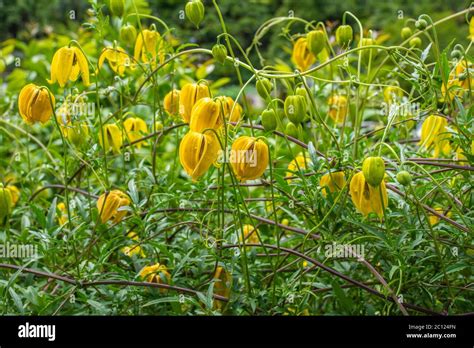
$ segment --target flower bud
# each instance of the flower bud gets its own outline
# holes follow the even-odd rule
[[[199,0],[191,0],[186,4],[185,9],[185,13],[188,19],[198,28],[200,24],[204,17],[205,9],[203,3]]]
[[[259,78],[256,83],[256,87],[258,95],[261,97],[265,100],[270,97],[270,94],[272,90],[273,86],[272,82],[269,79],[265,78]]]
[[[247,136],[242,136],[236,139],[232,145],[231,165],[237,178],[242,181],[258,179],[262,175],[268,166],[269,160],[268,145],[263,140]]]
[[[73,144],[77,147],[80,147],[85,144],[89,137],[89,128],[87,124],[85,123],[81,123],[77,124],[73,124],[72,126],[66,126],[65,129],[64,134],[65,132],[65,137],[70,140],[72,144]]]
[[[401,30],[401,36],[403,40],[405,40],[412,36],[412,31],[410,27],[403,27]]]
[[[212,54],[214,59],[218,62],[222,64],[224,64],[227,56],[227,48],[222,44],[217,44],[212,47]]]
[[[462,52],[460,50],[454,49],[451,53],[451,57],[459,60],[460,59],[462,58]]]
[[[399,183],[404,186],[409,186],[412,180],[412,177],[410,173],[406,171],[399,171],[401,172],[397,173],[396,178]]]
[[[418,37],[414,37],[416,38],[412,38],[409,42],[410,47],[421,47],[422,43],[422,40]]]
[[[307,41],[308,49],[316,56],[322,51],[325,45],[326,37],[325,38],[325,33],[321,30],[312,30],[314,31],[310,31],[307,35]]]
[[[300,123],[304,121],[306,114],[306,101],[304,97],[300,95],[293,95],[289,96],[285,99],[284,106],[284,110],[286,115],[291,122],[296,123]]]
[[[427,21],[421,18],[419,18],[415,23],[415,27],[420,30],[425,30],[428,25]]]
[[[6,222],[6,220],[10,214],[13,206],[13,201],[11,193],[9,189],[5,188],[2,186],[0,186],[0,226],[4,225]]]
[[[285,134],[294,138],[298,138],[298,129],[294,123],[292,122],[288,122],[285,129]]]
[[[268,108],[263,111],[261,117],[261,121],[262,125],[266,132],[267,131],[274,131],[277,127],[277,117],[275,111],[272,109]]]
[[[122,26],[120,30],[120,36],[121,40],[131,46],[132,45],[134,44],[137,36],[137,31],[133,25],[127,24],[123,26]]]
[[[130,200],[128,196],[123,192],[119,190],[112,190],[101,195],[97,202],[97,207],[102,223],[104,223],[110,220],[115,224],[120,222],[127,214],[127,210],[122,208],[126,207],[130,205]]]
[[[385,174],[385,165],[384,160],[380,157],[367,157],[363,163],[362,169],[365,179],[371,186],[376,187],[383,181]]]
[[[337,28],[336,33],[336,42],[342,47],[350,46],[349,45],[353,38],[353,31],[351,26],[347,25],[342,25]]]
[[[179,107],[180,91],[176,89],[173,89],[173,90],[167,93],[164,99],[163,104],[164,109],[168,114],[173,115],[177,115],[179,112]]]
[[[125,4],[124,0],[108,0],[110,1],[109,4],[110,10],[113,16],[122,17],[124,13],[125,9]]]

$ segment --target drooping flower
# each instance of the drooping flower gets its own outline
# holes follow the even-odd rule
[[[83,52],[77,47],[70,47],[64,46],[55,52],[51,65],[51,78],[50,83],[59,82],[60,87],[64,87],[68,81],[76,81],[80,74],[82,79],[84,86],[89,86],[89,69],[87,59]]]
[[[150,62],[152,67],[155,67],[157,58],[158,56],[160,64],[164,62],[164,41],[160,34],[157,31],[153,30],[144,29],[137,35],[135,44],[134,53],[134,57],[136,61],[141,61],[145,63]]]
[[[112,150],[116,154],[120,153],[123,142],[122,136],[122,132],[116,124],[107,124],[102,127],[102,130],[99,130],[99,144],[107,151]],[[105,142],[103,139],[104,136]]]
[[[422,125],[420,142],[418,144],[419,146],[428,150],[434,145],[434,156],[437,157],[441,154],[448,154],[451,149],[449,140],[451,136],[447,129],[447,119],[443,117],[435,115],[429,115],[425,120]]]
[[[102,51],[99,57],[98,65],[99,69],[100,69],[106,59],[111,69],[116,73],[122,77],[127,67],[131,66],[130,58],[127,54],[123,48],[116,46],[118,47],[105,47]]]
[[[206,97],[197,101],[192,110],[189,125],[191,131],[198,132],[202,132],[206,129],[218,129],[223,125],[223,121],[222,116],[220,110],[220,104],[210,98]]]
[[[472,63],[463,59],[458,63],[453,71],[449,75],[447,83],[443,83],[441,87],[442,94],[445,98],[452,99],[456,96],[459,98],[461,98],[466,90],[472,91],[474,88],[474,77],[472,72],[469,75],[467,70],[472,71],[473,68]]]
[[[343,123],[347,115],[348,109],[348,104],[347,97],[343,95],[337,95],[335,94],[330,96],[328,100],[329,110],[328,112],[330,117],[337,123]]]
[[[242,181],[258,179],[263,174],[267,167],[269,162],[268,145],[263,140],[247,136],[242,136],[235,140],[232,146],[232,150],[230,160],[231,165],[237,178]]]
[[[258,244],[259,242],[258,233],[259,233],[257,229],[252,225],[246,223],[243,227],[243,232],[246,244]],[[242,244],[242,238],[239,230],[239,240]]]
[[[338,171],[336,172],[331,172],[326,174],[322,176],[319,182],[319,186],[321,187],[323,196],[327,198],[328,192],[329,192],[333,193],[339,191],[344,187],[346,183],[345,176],[343,171]]]
[[[166,112],[171,115],[177,115],[179,112],[179,107],[180,91],[176,89],[174,89],[167,93],[164,99],[163,105]]]
[[[119,190],[112,190],[101,195],[97,202],[97,208],[99,212],[101,218],[102,224],[110,220],[114,223],[118,223],[126,216],[128,211],[124,208],[130,206],[130,199],[128,195],[123,192]]]
[[[131,257],[134,255],[142,257],[146,256],[141,247],[140,244],[133,244],[135,245],[126,246],[121,249],[121,250],[126,256]],[[127,234],[127,237],[134,241],[138,243],[140,242],[139,236],[134,232],[132,231]]]
[[[438,224],[441,218],[437,215],[430,213],[428,215],[428,221],[431,226]],[[435,207],[434,210],[439,214],[447,217],[451,217],[452,215],[451,211],[448,211],[446,215],[445,213],[445,209],[444,209],[441,207]]]
[[[55,106],[55,98],[46,88],[42,88],[34,84],[28,84],[21,89],[18,99],[19,114],[27,124],[33,124],[37,122],[45,123],[49,120],[53,113],[53,109]]]
[[[221,103],[220,110],[221,114],[223,112],[225,118],[227,122],[232,122],[236,123],[240,121],[242,116],[242,112],[243,112],[241,105],[237,102],[234,101],[231,97],[227,96],[219,96],[218,98],[217,96],[217,101]]]
[[[144,120],[140,118],[136,117],[131,117],[126,119],[123,123],[127,138],[128,138],[131,144],[141,138],[148,133],[148,129],[146,124]],[[143,142],[139,142],[135,144],[138,148],[141,148]]]
[[[180,94],[179,103],[179,111],[182,117],[184,122],[189,123],[193,107],[200,98],[210,97],[209,89],[207,85],[201,84],[188,83],[182,87]]]
[[[196,132],[190,131],[182,138],[179,148],[179,153],[180,161],[187,174],[191,176],[193,180],[196,180],[204,174],[209,169],[211,165],[217,161],[220,145],[216,136],[211,131],[204,134]]]
[[[388,205],[388,197],[384,180],[376,187],[371,186],[366,181],[363,172],[359,172],[352,177],[350,184],[350,192],[352,200],[357,209],[365,216],[372,212],[376,214],[381,218],[383,215],[384,210]]]
[[[10,190],[2,186],[0,186],[0,226],[3,226],[7,220],[7,219],[11,212],[13,207],[13,202]]]
[[[170,283],[171,279],[171,275],[168,271],[167,267],[165,265],[158,263],[148,266],[143,267],[139,274],[140,278],[144,279],[146,281],[152,283],[165,284]],[[167,289],[161,289],[161,291],[165,291]]]
[[[309,157],[309,156],[302,154],[304,153],[299,153],[288,165],[286,175],[286,177],[290,177],[293,176],[300,171],[307,169],[307,165],[310,165],[311,161]],[[291,179],[288,179],[288,182],[291,182]]]
[[[8,184],[6,187],[7,190],[9,190],[12,198],[12,202],[13,206],[15,206],[19,200],[21,195],[20,191],[17,186],[16,186],[12,184]]]
[[[67,208],[65,203],[63,202],[61,202],[57,204],[57,208],[58,212],[57,217],[58,221],[61,226],[66,224],[68,221]]]
[[[311,52],[308,47],[307,39],[303,37],[297,40],[293,47],[292,60],[300,70],[305,71],[313,64],[316,62],[316,57]]]
[[[216,269],[214,276],[214,294],[229,298],[232,285],[232,278],[231,274],[226,271],[226,269],[219,265]],[[222,308],[223,302],[217,300],[213,302],[215,308]]]

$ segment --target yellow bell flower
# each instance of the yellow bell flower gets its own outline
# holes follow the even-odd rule
[[[131,143],[141,138],[148,133],[148,129],[144,119],[131,117],[125,120],[123,124],[126,134],[126,135]],[[134,144],[140,149],[142,145],[142,142],[137,142],[139,143]]]
[[[42,88],[34,84],[28,84],[22,88],[19,94],[18,101],[19,112],[24,121],[29,124],[33,124],[37,122],[45,123],[49,120],[53,113],[53,109],[55,106],[55,98],[46,88]]]
[[[179,104],[179,111],[185,123],[189,123],[193,107],[200,98],[210,97],[209,89],[207,85],[190,83],[183,86],[180,93]]]
[[[243,227],[243,232],[245,239],[245,243],[248,244],[259,244],[258,231],[254,226],[247,224],[246,223]],[[239,231],[239,240],[242,244],[242,240],[240,232]]]
[[[474,16],[472,17],[471,17],[469,25],[469,34],[468,38],[472,41],[474,41]]]
[[[306,169],[308,164],[311,162],[309,157],[304,155],[300,152],[288,165],[286,175],[287,177],[292,176],[296,173],[301,170],[301,171]]]
[[[438,216],[434,214],[429,213],[428,216],[428,221],[431,226],[438,224],[441,218]],[[433,209],[438,213],[447,217],[451,217],[452,215],[451,211],[449,211],[445,216],[444,211],[445,210],[441,207],[437,207]]]
[[[417,144],[421,147],[428,149],[434,144],[434,156],[437,157],[441,154],[445,154],[449,153],[450,149],[449,139],[451,134],[447,132],[447,119],[443,117],[435,115],[429,115],[424,121],[422,125],[420,142]]]
[[[222,116],[220,110],[220,104],[210,98],[206,97],[197,101],[192,110],[189,125],[191,131],[197,132],[201,132],[207,129],[216,129],[220,128],[223,124]]]
[[[86,57],[82,51],[77,47],[70,47],[64,46],[55,52],[51,65],[51,78],[50,83],[59,82],[60,87],[64,87],[68,81],[76,81],[80,74],[85,87],[89,86],[89,69]]]
[[[268,145],[263,140],[247,136],[242,136],[234,141],[230,158],[230,162],[237,178],[242,181],[253,180],[260,177],[264,172],[268,166],[269,160]]]
[[[164,109],[168,114],[173,115],[177,115],[179,112],[179,107],[180,91],[176,89],[174,89],[167,93],[166,95],[163,103]]]
[[[462,148],[463,147],[458,146],[456,150],[455,159],[459,161],[468,162],[467,158]],[[471,155],[474,155],[474,139],[471,143]]]
[[[122,136],[122,132],[116,124],[106,124],[99,132],[99,144],[107,151],[112,150],[116,154],[120,153],[123,142]],[[105,141],[103,141],[102,132],[105,138]]]
[[[127,54],[123,48],[116,46],[118,47],[105,47],[102,51],[99,57],[98,66],[100,70],[101,67],[106,59],[110,67],[114,72],[121,76],[124,74],[127,67],[131,66],[130,62],[130,58]]]
[[[140,278],[141,278],[147,282],[152,283],[165,284],[170,283],[171,279],[171,275],[168,271],[167,266],[157,263],[156,264],[148,266],[143,267],[139,274]],[[159,290],[162,292],[166,291],[166,289]]]
[[[136,255],[140,257],[144,257],[146,256],[143,250],[139,244],[135,244],[137,245],[126,246],[121,249],[121,250],[126,256],[131,257],[134,255]],[[133,240],[134,241],[138,242],[140,241],[139,237],[136,233],[132,231],[127,234],[127,237]]]
[[[313,64],[316,62],[316,57],[311,52],[308,47],[307,39],[303,37],[298,39],[294,45],[292,55],[292,60],[295,64],[300,70],[305,71]]]
[[[214,276],[214,294],[229,298],[232,285],[232,277],[223,267],[219,266],[216,269]],[[214,303],[214,308],[222,308],[223,302],[216,300]]]
[[[337,172],[331,172],[326,174],[322,176],[319,182],[319,185],[322,189],[322,193],[324,197],[327,197],[328,191],[332,193],[339,191],[343,188],[346,183],[345,176],[343,171],[339,171]]]
[[[0,186],[0,226],[4,225],[13,208],[13,201],[10,190],[2,186]]]
[[[449,75],[447,83],[443,83],[441,89],[442,93],[445,98],[453,99],[455,96],[462,97],[463,93],[467,90],[471,91],[474,87],[474,77],[471,71],[468,77],[466,66],[472,71],[473,67],[470,61],[467,65],[465,59],[463,59],[458,63],[453,71]],[[460,89],[450,89],[454,86],[458,86]]]
[[[347,115],[348,109],[348,104],[347,97],[343,95],[337,95],[333,94],[335,95],[330,96],[328,100],[329,110],[328,112],[330,117],[337,123],[343,123]]]
[[[180,161],[187,174],[195,181],[205,173],[214,162],[216,162],[220,148],[219,142],[216,136],[210,132],[204,134],[196,132],[190,131],[182,138],[179,148],[179,153]]]
[[[99,198],[97,202],[97,208],[99,212],[101,218],[102,224],[110,220],[114,223],[118,223],[127,215],[128,211],[122,208],[130,206],[130,200],[127,194],[119,190],[113,190],[109,192],[102,194]]]
[[[218,98],[217,96],[217,101],[221,103],[220,110],[222,114],[222,111],[227,122],[232,122],[236,123],[240,121],[242,114],[243,111],[241,105],[233,100],[231,97],[225,96],[219,96]]]
[[[134,53],[134,57],[136,61],[141,61],[145,63],[150,62],[150,56],[151,58],[151,66],[154,67],[156,66],[156,60],[158,55],[159,59],[159,63],[163,63],[165,58],[164,53],[164,41],[160,34],[157,31],[145,29],[137,35],[135,44]]]
[[[365,216],[372,212],[377,214],[381,218],[383,215],[383,211],[388,205],[388,197],[385,183],[383,180],[378,187],[373,187],[366,182],[363,172],[359,172],[354,175],[350,183],[350,192],[352,200],[357,209]]]
[[[21,195],[20,191],[17,186],[10,184],[7,187],[6,185],[6,189],[9,190],[12,198],[12,202],[13,206],[15,206],[19,200]]]
[[[61,226],[65,225],[68,221],[67,209],[65,203],[61,202],[57,204],[57,210],[59,211],[57,215],[57,217],[58,221]]]

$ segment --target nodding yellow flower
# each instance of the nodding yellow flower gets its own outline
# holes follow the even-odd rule
[[[205,173],[206,173],[210,166],[217,161],[220,145],[216,136],[211,131],[204,134],[196,132],[190,131],[182,138],[179,148],[179,153],[180,161],[187,174],[195,181]]]
[[[141,138],[148,133],[148,129],[146,124],[144,120],[140,118],[136,117],[130,117],[125,120],[123,124],[127,137],[131,143]],[[139,143],[134,144],[140,149],[142,145],[142,142],[137,142]]]
[[[147,282],[154,283],[162,284],[166,284],[170,283],[171,279],[171,275],[168,271],[167,267],[165,265],[158,263],[148,266],[143,267],[139,274],[140,278],[141,278]],[[162,292],[166,291],[166,289],[159,290]]]
[[[458,146],[456,150],[455,157],[455,159],[459,161],[468,162],[466,155],[465,157],[465,153],[462,148],[463,147]],[[471,143],[471,147],[470,152],[471,155],[474,155],[474,139]]]
[[[419,141],[418,145],[428,150],[434,144],[434,156],[437,157],[441,154],[448,154],[451,148],[449,141],[451,134],[447,130],[447,119],[443,117],[435,115],[429,115],[425,120],[422,125],[420,143]]]
[[[183,86],[180,93],[179,104],[179,111],[185,123],[189,123],[193,107],[200,98],[210,97],[209,89],[207,85],[190,83]]]
[[[6,186],[6,189],[9,190],[12,198],[12,202],[13,206],[15,206],[19,200],[21,195],[20,191],[17,186],[10,184]]]
[[[134,57],[136,61],[141,61],[145,63],[151,62],[151,66],[154,67],[156,66],[156,60],[158,55],[159,59],[159,63],[164,63],[164,41],[160,34],[154,30],[143,29],[137,36],[135,44],[134,53]]]
[[[246,223],[243,227],[243,232],[246,244],[259,244],[258,231],[254,226],[247,224]],[[239,235],[239,240],[242,244],[242,238],[240,232]]]
[[[59,82],[60,87],[64,87],[68,81],[76,81],[80,74],[82,79],[84,86],[89,86],[89,69],[87,59],[83,52],[77,47],[70,47],[64,46],[55,52],[51,65],[51,78],[50,83]]]
[[[2,186],[0,186],[0,226],[5,224],[7,219],[11,212],[13,207],[13,201],[12,197],[11,192],[10,190]]]
[[[383,180],[378,187],[373,187],[366,182],[363,172],[359,172],[354,175],[350,183],[350,192],[352,200],[357,209],[365,216],[372,212],[376,214],[381,218],[383,215],[383,211],[388,205],[388,197],[385,183]]]
[[[37,122],[45,123],[49,120],[53,113],[53,109],[55,106],[55,97],[45,88],[40,87],[34,84],[28,84],[22,88],[19,94],[18,101],[19,112],[24,121],[29,124],[33,124]]]
[[[168,114],[173,115],[177,115],[179,112],[179,107],[180,91],[176,89],[174,89],[167,93],[166,95],[163,103],[164,109]]]
[[[346,96],[342,95],[337,95],[333,94],[335,95],[330,96],[328,100],[329,110],[328,112],[330,117],[337,123],[343,123],[347,115],[348,109],[348,101]]]
[[[232,285],[232,276],[223,267],[219,266],[216,269],[213,279],[214,279],[214,294],[229,298]],[[216,300],[214,303],[214,307],[219,309],[223,307],[223,302]]]
[[[123,48],[116,46],[118,47],[105,47],[102,51],[99,57],[98,65],[99,69],[100,69],[106,59],[111,69],[116,73],[122,77],[127,67],[131,66],[130,58],[127,54]]]
[[[223,121],[222,116],[220,110],[220,104],[208,97],[206,97],[197,101],[192,110],[189,125],[191,131],[197,132],[201,132],[207,129],[218,129],[223,125]]]
[[[143,250],[139,244],[135,244],[137,245],[126,246],[121,249],[121,250],[126,256],[131,257],[134,255],[141,256],[139,257],[144,257],[146,256]],[[132,231],[127,234],[127,237],[134,241],[138,242],[140,241],[139,237],[136,233]]]
[[[468,77],[466,66],[472,71],[473,67],[470,61],[466,65],[466,61],[463,60],[458,63],[453,71],[449,75],[447,83],[443,83],[441,89],[443,96],[446,98],[452,99],[456,96],[460,98],[466,90],[472,90],[474,87],[474,77],[471,72]],[[460,88],[452,88],[455,86]]]
[[[400,100],[403,95],[403,91],[400,87],[396,86],[389,86],[384,89],[383,93],[384,101],[388,104],[392,104]]]
[[[130,200],[128,195],[123,192],[119,190],[112,190],[101,195],[97,202],[97,208],[99,212],[101,218],[102,224],[110,220],[114,223],[118,223],[127,215],[128,211],[122,208],[130,206]]]
[[[441,218],[438,216],[434,214],[429,213],[428,216],[428,221],[431,226],[438,224]],[[435,207],[434,210],[441,215],[448,217],[451,217],[452,215],[451,211],[448,211],[446,215],[444,212],[445,210],[441,207]]]
[[[57,204],[57,208],[58,212],[57,217],[58,221],[61,226],[66,224],[68,221],[67,208],[65,204],[66,203],[61,202]]]
[[[474,16],[472,17],[471,17],[469,25],[469,34],[468,38],[472,41],[474,41]]]
[[[331,172],[326,174],[321,177],[319,184],[322,189],[322,193],[324,197],[327,197],[328,191],[332,193],[339,191],[343,188],[346,183],[345,176],[343,171],[340,171],[336,172]]]
[[[316,62],[316,57],[311,52],[308,47],[307,39],[302,37],[298,39],[294,45],[292,55],[292,60],[300,70],[305,71],[313,64]]]
[[[306,156],[301,153],[299,153],[288,165],[287,169],[286,176],[292,176],[297,172],[301,170],[305,170],[307,168],[307,164],[311,163],[310,157]]]
[[[260,177],[264,172],[268,166],[269,160],[268,145],[263,140],[247,136],[242,136],[234,141],[230,158],[231,165],[237,178],[242,181],[253,180]]]
[[[123,142],[122,136],[122,132],[116,124],[107,124],[102,127],[102,130],[99,130],[99,144],[107,151],[112,150],[116,154],[120,153]],[[103,134],[105,138],[105,141],[103,141]]]
[[[218,98],[217,96],[217,101],[221,103],[220,110],[222,113],[223,111],[224,116],[227,121],[228,122],[232,122],[236,123],[240,121],[242,116],[242,112],[243,112],[241,105],[237,102],[234,101],[231,97],[225,96],[219,96]]]

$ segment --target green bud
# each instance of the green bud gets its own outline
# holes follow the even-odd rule
[[[261,117],[261,121],[262,125],[266,132],[267,131],[274,131],[277,127],[277,116],[274,110],[272,109],[265,109],[262,113]]]
[[[409,42],[409,45],[412,47],[421,47],[422,43],[422,40],[418,37],[414,37],[416,38],[412,38]]]
[[[427,21],[421,18],[421,19],[419,18],[415,23],[415,27],[420,30],[425,30],[428,25]]]
[[[0,226],[5,224],[7,218],[10,214],[13,206],[13,202],[10,190],[1,186],[0,187]]]
[[[272,91],[273,86],[272,82],[269,79],[265,78],[261,78],[257,80],[256,85],[257,92],[259,96],[266,100],[266,99],[270,97],[271,89]]]
[[[385,163],[381,157],[367,157],[363,163],[362,169],[364,176],[366,180],[371,186],[376,187],[381,183],[384,177],[385,173]]]
[[[403,40],[405,40],[409,38],[411,35],[412,37],[412,32],[411,28],[407,27],[403,27],[401,31],[401,36]]]
[[[129,24],[125,24],[120,30],[120,36],[121,40],[129,45],[134,45],[137,36],[137,32],[134,26]]]
[[[200,24],[204,17],[205,9],[203,3],[199,0],[191,0],[186,4],[185,9],[185,13],[188,19],[198,28]]]
[[[396,178],[399,183],[404,186],[409,186],[412,180],[412,177],[410,173],[406,171],[399,171],[401,172],[397,173]]]
[[[212,54],[215,60],[220,63],[223,64],[224,64],[225,61],[227,56],[227,49],[224,45],[220,44],[217,44],[212,47]]]
[[[122,17],[124,13],[125,9],[125,4],[124,0],[110,0],[109,5],[110,10],[113,16]]]
[[[294,138],[298,138],[298,130],[296,126],[293,122],[288,122],[288,124],[286,126],[285,133],[289,136],[293,137]]]
[[[342,25],[337,28],[336,33],[336,41],[340,46],[344,47],[349,46],[353,38],[353,31],[351,26],[347,25]]]
[[[300,95],[293,95],[287,97],[284,103],[284,110],[286,115],[291,122],[296,123],[300,123],[304,121],[306,114],[306,101],[304,97]]]
[[[460,50],[454,49],[451,53],[451,57],[454,58],[458,59],[458,60],[462,58],[462,52]]]
[[[307,35],[307,45],[309,50],[316,56],[323,50],[325,43],[326,39],[325,34],[322,30],[312,30],[314,31],[310,31]]]

